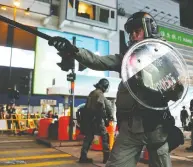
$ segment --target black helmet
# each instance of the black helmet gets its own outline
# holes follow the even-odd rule
[[[94,87],[100,89],[104,92],[109,88],[109,81],[106,79],[104,78],[100,80],[99,81],[98,83],[94,85]]]
[[[134,30],[139,28],[143,28],[145,33],[145,38],[147,38],[154,37],[158,35],[158,27],[156,22],[154,18],[149,14],[145,12],[136,12],[138,13],[134,13],[131,17],[130,16],[124,26],[126,32],[129,34]]]

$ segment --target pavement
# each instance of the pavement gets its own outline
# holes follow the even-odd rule
[[[73,167],[81,167],[85,166],[86,167],[90,167],[90,165],[86,165],[80,164],[77,163],[77,158],[67,153],[62,152],[54,148],[51,148],[36,142],[36,138],[31,136],[1,136],[0,134],[0,167]]]
[[[171,151],[171,155],[173,167],[193,167],[193,152],[188,152],[184,149],[190,145],[190,140],[189,140],[185,142],[185,144],[172,152]],[[99,151],[94,151],[90,150],[88,153],[88,157],[91,158],[93,158],[94,162],[94,163],[96,166],[105,167],[105,165],[101,163],[102,161],[102,153]],[[79,158],[80,154],[80,152],[81,146],[78,146],[74,147],[56,147],[56,149],[69,154],[73,155],[75,157]],[[137,165],[137,167],[148,167],[148,164],[145,164],[141,162],[140,161]]]
[[[70,142],[68,141],[64,142],[52,141],[53,144],[47,145],[37,142],[36,137],[32,136],[14,136],[0,135],[0,167],[58,167],[98,167],[104,167],[105,165],[101,163],[102,161],[102,153],[99,151],[95,151],[89,150],[88,156],[94,159],[94,164],[79,164],[78,161],[79,155],[80,157],[81,142]],[[185,147],[188,147],[190,144],[190,140],[186,140],[185,145],[181,146],[172,152],[171,155],[173,167],[193,167],[193,152],[189,152],[185,151]],[[137,167],[148,167],[148,165],[141,162],[137,164]]]

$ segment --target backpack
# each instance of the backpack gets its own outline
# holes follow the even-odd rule
[[[92,132],[92,115],[91,115],[92,113],[88,111],[88,110],[85,106],[85,105],[81,107],[77,110],[76,115],[78,125],[79,123],[80,129],[81,134],[85,135],[89,133],[91,130]]]

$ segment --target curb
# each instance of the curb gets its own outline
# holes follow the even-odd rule
[[[43,144],[49,147],[71,147],[78,146],[82,146],[82,141],[65,141],[51,140],[43,138],[36,138],[36,142],[42,144]]]

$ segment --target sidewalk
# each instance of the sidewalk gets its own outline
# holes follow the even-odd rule
[[[82,144],[82,141],[61,141],[63,142],[58,141],[54,141],[46,140],[46,139],[43,141],[44,145],[46,141],[49,146],[54,148],[65,153],[67,153],[77,158],[79,158]],[[186,131],[182,133],[184,133],[185,143],[184,145],[178,147],[178,148],[171,152],[171,157],[173,160],[177,160],[188,161],[193,162],[193,152],[187,152],[185,148],[190,146],[191,141],[190,138],[190,132],[186,132]],[[100,151],[95,151],[89,150],[88,155],[89,158],[93,158],[94,162],[94,164],[98,166],[103,167],[106,165],[102,164],[102,152]],[[142,167],[143,165],[141,162],[139,166]]]
[[[186,148],[190,146],[191,142],[191,140],[185,140],[185,144],[181,146],[178,147],[178,148],[171,152],[171,157],[176,157],[174,156],[186,158],[192,160],[193,162],[193,152],[190,152],[186,151]]]
[[[55,149],[56,149],[69,154],[77,158],[81,157],[80,156],[81,146],[77,146],[75,147],[55,147]],[[89,158],[93,158],[94,164],[98,166],[103,167],[106,165],[102,164],[102,159],[103,161],[102,156],[103,156],[101,151],[95,151],[89,150],[88,155]]]
[[[171,153],[171,158],[173,159],[180,160],[189,161],[193,162],[193,152],[187,152],[185,149],[185,148],[190,146],[190,140],[186,140],[184,145],[179,147],[173,151]],[[75,157],[78,158],[80,157],[80,154],[81,146],[77,146],[75,147],[55,147],[55,149],[59,150],[66,153],[70,154]],[[100,151],[95,151],[89,150],[88,155],[89,158],[93,158],[95,166],[96,165],[102,167],[106,166],[100,162],[102,162],[102,152]]]

